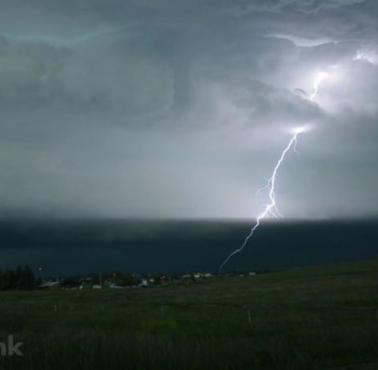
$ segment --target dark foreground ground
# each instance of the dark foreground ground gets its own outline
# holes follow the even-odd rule
[[[38,370],[81,369],[133,369],[137,370],[160,369],[184,370],[219,369],[306,369],[343,369],[378,370],[378,260],[364,263],[307,269],[248,277],[216,278],[201,283],[153,288],[92,291],[67,290],[24,292],[4,292],[0,294],[0,341],[6,342],[8,334],[13,334],[15,341],[23,342],[21,349],[25,356],[0,356],[0,369],[34,369]]]

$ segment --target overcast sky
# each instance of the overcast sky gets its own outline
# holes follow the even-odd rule
[[[266,194],[255,192],[266,182],[283,148],[290,139],[290,128],[310,124],[312,129],[300,136],[296,154],[291,152],[278,175],[277,192],[278,206],[285,217],[305,218],[368,217],[378,214],[378,1],[373,0],[82,0],[0,0],[0,212],[1,216],[124,217],[255,217],[266,202]],[[319,86],[317,97],[311,101],[316,77],[325,72],[329,75]]]

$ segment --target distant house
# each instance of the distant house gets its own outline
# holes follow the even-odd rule
[[[102,289],[102,286],[98,284],[94,284],[92,287],[92,289]]]
[[[122,289],[123,287],[114,283],[110,283],[109,286],[110,289]]]
[[[149,284],[147,279],[142,279],[139,285],[139,287],[148,287]]]
[[[79,287],[80,290],[84,289],[88,289],[92,288],[92,284],[91,284],[87,282],[82,282]]]
[[[44,282],[37,287],[40,289],[47,289],[56,288],[60,287],[61,282],[59,281],[46,281]]]

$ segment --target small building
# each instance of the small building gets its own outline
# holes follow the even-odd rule
[[[60,287],[60,281],[46,281],[37,287],[40,289],[47,289],[56,288]]]
[[[139,287],[148,287],[149,284],[147,279],[142,279],[139,285]]]
[[[114,283],[110,283],[112,284],[109,284],[109,288],[112,289],[122,289],[123,287]]]

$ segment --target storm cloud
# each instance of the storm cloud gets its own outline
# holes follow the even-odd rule
[[[279,176],[278,200],[281,211],[286,217],[301,218],[364,217],[376,216],[378,208],[378,149],[376,143],[378,139],[378,43],[378,3],[374,0],[284,0],[278,1],[155,0],[34,0],[30,2],[3,0],[0,6],[0,169],[0,212],[1,216],[87,217],[253,217],[260,211],[263,198],[255,196],[256,190],[264,184],[281,149],[287,144],[289,129],[309,123],[314,129],[302,136],[296,153],[292,153]],[[324,70],[335,76],[322,84],[318,100],[310,101],[315,74]]]

